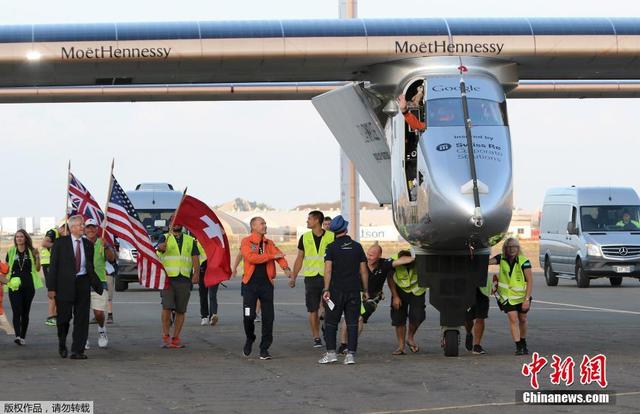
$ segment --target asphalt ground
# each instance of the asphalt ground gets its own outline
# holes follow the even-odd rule
[[[479,357],[466,352],[462,343],[459,358],[445,358],[440,347],[440,331],[437,311],[427,307],[427,319],[418,332],[419,353],[393,357],[395,338],[389,316],[389,298],[385,299],[370,320],[360,340],[356,365],[320,366],[317,362],[323,351],[313,348],[308,326],[302,282],[291,290],[282,277],[275,288],[276,314],[272,360],[260,362],[255,351],[249,359],[242,356],[244,338],[239,280],[230,281],[219,291],[220,321],[216,327],[200,326],[198,291],[193,290],[183,336],[187,348],[179,350],[161,349],[159,292],[132,287],[128,292],[116,293],[114,308],[115,324],[109,326],[109,349],[96,349],[96,325],[91,325],[90,336],[93,345],[85,362],[58,357],[55,329],[44,325],[46,299],[44,290],[38,291],[31,313],[31,325],[24,348],[14,345],[12,336],[0,335],[0,400],[94,400],[96,413],[425,413],[434,412],[471,413],[537,413],[541,412],[576,413],[592,412],[603,413],[640,412],[640,281],[626,278],[620,288],[612,288],[607,279],[597,279],[589,289],[578,289],[573,281],[561,280],[558,287],[546,287],[541,273],[536,274],[527,340],[531,352],[536,351],[550,359],[553,354],[563,357],[572,356],[576,361],[576,383],[570,387],[550,385],[548,365],[538,377],[542,389],[599,390],[598,384],[579,385],[579,367],[583,355],[606,354],[608,391],[617,395],[615,405],[589,407],[584,405],[542,406],[515,405],[515,391],[530,390],[529,379],[521,374],[522,365],[531,362],[531,356],[514,356],[506,318],[492,302],[483,345],[489,354]],[[9,317],[11,313],[7,299],[4,307]]]

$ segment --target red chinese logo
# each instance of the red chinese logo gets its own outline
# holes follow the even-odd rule
[[[535,351],[532,356],[532,362],[529,364],[524,364],[522,368],[522,375],[530,377],[530,384],[533,389],[538,389],[539,387],[538,379],[537,374],[547,365],[548,361],[547,359],[541,356]]]
[[[606,376],[606,355],[599,354],[591,358],[585,354],[580,365],[580,384],[587,385],[596,382],[601,388],[605,388],[609,385]],[[551,384],[556,385],[563,383],[567,386],[571,386],[575,381],[574,372],[576,364],[572,356],[563,359],[559,356],[554,354],[550,366],[552,371],[549,376]],[[538,353],[534,351],[531,363],[524,364],[521,371],[522,375],[530,378],[530,385],[532,389],[539,390],[539,385],[538,376],[549,361]]]
[[[553,361],[550,366],[553,370],[550,376],[551,383],[557,385],[564,381],[566,386],[572,385],[574,381],[574,371],[575,363],[572,357],[570,356],[563,360],[557,355],[552,356]]]
[[[606,356],[602,354],[599,354],[591,358],[584,354],[580,367],[580,382],[584,385],[595,382],[602,388],[606,388],[608,384],[606,377]]]

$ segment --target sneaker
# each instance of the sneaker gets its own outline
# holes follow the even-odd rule
[[[351,353],[347,353],[345,356],[343,363],[344,365],[348,365],[355,364],[355,355]]]
[[[45,321],[45,325],[52,327],[54,327],[57,325],[56,321],[56,317],[54,316],[50,316],[52,317],[48,317]]]
[[[106,348],[108,345],[108,339],[106,331],[104,331],[98,333],[98,346],[101,348]]]
[[[107,324],[112,324],[114,323],[113,314],[111,313],[109,313],[107,319]]]
[[[217,315],[215,314],[214,314],[210,317],[209,322],[209,323],[211,326],[215,326],[218,322],[219,319]]]
[[[338,349],[337,353],[340,354],[346,354],[348,348],[348,344],[344,343],[341,343]]]
[[[85,345],[85,348],[83,349],[88,350],[90,349],[90,344],[88,339]]]
[[[313,347],[316,348],[321,348],[322,346],[322,342],[320,338],[314,338],[314,343]]]
[[[174,349],[178,349],[183,348],[186,346],[180,341],[182,340],[178,337],[173,337],[171,341],[170,347]]]
[[[473,354],[479,355],[483,355],[487,353],[486,352],[482,347],[482,346],[478,344],[479,345],[473,345],[473,351],[472,349]]]
[[[169,335],[163,335],[162,337],[163,347],[165,348],[169,348],[171,344],[171,339]]]
[[[325,355],[317,362],[320,364],[325,364],[337,362],[337,355],[335,351],[329,351],[325,353]]]
[[[14,341],[15,344],[20,346],[21,345],[22,345],[20,341],[20,338],[18,337],[16,337]]]
[[[24,338],[19,338],[20,345],[22,346],[26,345],[26,342]]]
[[[273,359],[267,350],[261,350],[260,353],[260,360],[268,360]]]
[[[465,345],[465,347],[470,353],[473,349],[473,334],[469,332],[469,333],[466,334]]]
[[[201,317],[201,321],[200,325],[202,326],[206,326],[209,322],[209,319],[207,317],[203,317],[202,319]]]
[[[252,351],[252,346],[255,340],[255,338],[253,339],[247,339],[244,346],[243,350],[243,354],[245,357],[249,357]]]

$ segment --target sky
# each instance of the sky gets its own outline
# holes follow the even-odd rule
[[[0,216],[61,216],[64,208],[67,163],[70,159],[73,171],[103,206],[106,196],[111,160],[115,159],[115,175],[126,190],[142,182],[170,182],[178,189],[189,188],[189,193],[213,205],[239,197],[286,209],[303,203],[339,200],[339,146],[309,101],[262,102],[99,103],[0,105],[0,141],[2,145],[3,194],[0,199]],[[508,102],[514,173],[514,205],[531,210],[539,209],[547,187],[576,185],[609,185],[638,187],[638,116],[640,101],[631,99],[568,100],[512,100]],[[108,5],[85,1],[28,1],[0,0],[0,24],[258,19],[337,18],[338,0],[291,0],[197,1],[163,2],[143,0],[109,0]],[[533,2],[487,0],[471,1],[359,0],[358,15],[363,18],[405,17],[616,16],[640,16],[640,2],[613,0],[606,1],[540,0]],[[376,201],[364,183],[360,191],[362,201]]]

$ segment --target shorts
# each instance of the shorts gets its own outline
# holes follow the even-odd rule
[[[108,299],[110,302],[114,299],[113,298],[115,287],[115,274],[109,275],[109,274],[106,276],[107,282]]]
[[[304,277],[305,293],[305,301],[307,312],[315,312],[319,309],[324,288],[324,276],[314,276],[312,277]]]
[[[103,282],[103,287],[104,289],[101,295],[97,294],[95,291],[91,290],[91,298],[90,303],[91,309],[99,311],[108,312],[108,295],[107,291],[106,286],[104,286],[107,282]]]
[[[182,314],[186,312],[191,292],[192,286],[191,280],[189,278],[178,276],[178,277],[169,277],[169,286],[161,291],[162,307],[164,309],[174,310],[178,313]]]
[[[502,304],[498,303],[500,308],[503,312],[508,313],[512,311],[516,311],[520,314],[524,314],[528,313],[531,308],[532,303],[532,299],[530,299],[530,304],[529,308],[525,311],[522,310],[522,303],[517,304],[513,305],[507,302],[507,303]]]
[[[415,325],[423,322],[426,318],[426,309],[425,294],[418,296],[411,293],[408,293],[401,289],[397,288],[401,301],[402,302],[400,308],[396,310],[391,305],[391,314],[392,326],[405,326],[408,317],[409,322]]]
[[[466,315],[467,321],[471,322],[475,319],[487,319],[489,310],[489,298],[482,293],[479,289],[476,289],[476,295],[475,304],[467,311]]]

